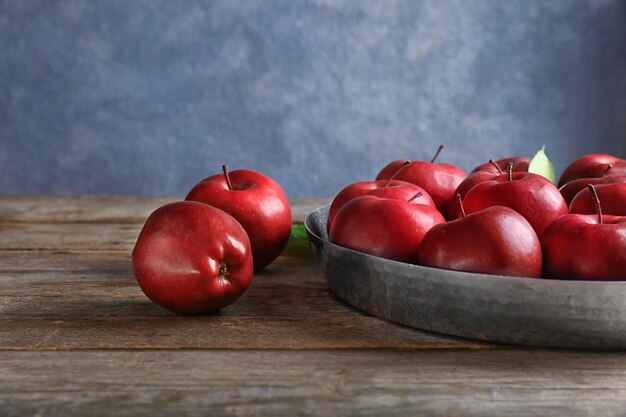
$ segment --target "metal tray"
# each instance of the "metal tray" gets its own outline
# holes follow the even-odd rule
[[[378,317],[405,325],[435,332],[479,340],[511,344],[553,347],[597,349],[626,349],[626,281],[608,282],[517,278],[438,269],[392,261],[358,252],[328,242],[326,223],[329,206],[324,206],[311,212],[305,219],[306,229],[329,285],[339,298],[356,308]]]

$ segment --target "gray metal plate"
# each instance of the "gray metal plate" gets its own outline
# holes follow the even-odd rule
[[[486,341],[523,345],[573,348],[626,349],[626,282],[605,282],[534,279],[489,275],[439,269],[397,262],[357,252],[328,242],[326,222],[329,205],[313,210],[306,218],[305,223],[308,234],[330,287],[343,301],[372,315],[409,326],[445,334]]]

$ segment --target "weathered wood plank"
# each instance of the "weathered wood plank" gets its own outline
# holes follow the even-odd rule
[[[180,416],[229,415],[233,416],[354,415],[379,416],[429,415],[438,416],[622,416],[626,407],[626,356],[622,354],[510,349],[493,351],[237,351],[152,351],[134,352],[112,351],[70,352],[0,352],[0,408],[4,416],[40,415],[51,416],[79,415],[84,416],[114,415],[119,416]]]
[[[0,196],[0,222],[90,222],[113,223],[143,223],[148,215],[158,207],[167,203],[178,200],[176,197],[156,198],[125,197],[117,196],[88,196],[74,197],[52,196]]]
[[[476,343],[431,334],[395,325],[363,314],[339,301],[329,290],[319,270],[310,258],[282,257],[264,271],[256,275],[250,288],[240,300],[216,315],[200,317],[178,317],[149,301],[138,288],[132,273],[129,254],[120,252],[86,252],[82,253],[24,252],[0,252],[0,349],[14,349],[173,348],[265,348],[280,349],[393,347],[417,349],[439,347],[476,348]]]
[[[169,197],[165,198],[150,198],[107,196],[61,197],[41,196],[0,196],[0,222],[25,222],[36,223],[47,222],[51,223],[62,222],[125,223],[143,223],[149,214],[161,205],[184,198]],[[305,215],[313,209],[329,202],[330,199],[319,198],[315,199],[297,199],[291,200],[294,221],[299,222],[303,221]]]
[[[0,296],[34,296],[55,297],[64,296],[107,297],[136,297],[140,292],[132,272],[130,253],[124,252],[46,252],[24,251],[0,251]],[[263,271],[256,273],[250,291],[264,290],[273,295],[280,293],[286,294],[296,291],[307,297],[325,296],[329,294],[323,277],[311,257],[299,257],[281,256]]]
[[[141,229],[141,224],[112,223],[108,224],[92,223],[0,223],[0,250],[64,251],[117,251],[131,252]]]
[[[440,349],[495,348],[493,346],[431,334],[390,323],[376,318],[353,315],[349,318],[332,315],[308,317],[243,317],[223,316],[218,314],[213,316],[186,317],[176,316],[89,317],[38,317],[26,318],[0,317],[0,350],[72,350],[95,349],[332,349]]]

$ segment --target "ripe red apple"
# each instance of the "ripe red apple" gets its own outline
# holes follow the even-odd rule
[[[461,217],[448,223],[436,225],[426,234],[418,251],[418,263],[425,266],[447,269],[490,274],[536,278],[541,277],[542,267],[542,254],[539,239],[529,222],[516,211],[504,206],[492,206],[466,215],[459,197],[458,201]]]
[[[489,165],[494,169],[492,170],[485,170],[473,172],[461,182],[455,191],[455,195],[459,195],[463,199],[467,192],[476,185],[487,180],[492,179],[497,176],[503,174],[502,170],[496,162],[490,159]],[[447,220],[453,220],[459,217],[459,208],[456,199],[452,199],[449,203],[447,208],[446,217]]]
[[[351,184],[338,193],[334,199],[330,207],[327,222],[328,231],[336,214],[342,206],[354,198],[365,195],[372,195],[378,197],[396,199],[406,201],[421,192],[421,197],[412,200],[412,203],[428,205],[436,209],[436,207],[432,199],[424,189],[414,184],[403,181],[394,180],[395,174],[389,180],[369,181],[364,181]],[[406,161],[396,172],[396,174],[405,167],[411,164],[411,161]]]
[[[617,173],[623,170],[626,171],[626,162],[614,156],[606,154],[589,154],[574,160],[565,170],[562,174],[558,183],[559,188],[569,182],[579,178],[589,178],[600,177],[605,171],[608,164],[614,164],[614,169],[613,173]]]
[[[626,173],[613,173],[613,165],[608,163],[604,172],[601,176],[592,178],[581,178],[573,180],[560,187],[560,191],[569,207],[569,205],[576,195],[582,190],[588,187],[588,185],[594,185],[618,183],[626,183]]]
[[[426,232],[436,224],[445,222],[443,216],[435,209],[426,205],[418,205],[401,200],[376,197],[369,195],[354,198],[344,205],[337,213],[330,229],[329,236],[330,241],[339,245],[361,252],[398,261],[412,263],[416,261],[417,250]]]
[[[433,158],[430,162],[424,161],[414,161],[407,167],[397,174],[396,179],[409,182],[422,187],[432,198],[435,203],[438,210],[445,213],[450,200],[454,198],[454,191],[467,175],[463,170],[456,166],[451,164],[439,164],[434,162],[443,148],[442,144]],[[389,179],[405,161],[403,160],[398,160],[390,163],[379,173],[376,179],[379,180]]]
[[[251,170],[237,170],[229,173],[227,166],[223,166],[223,173],[211,176],[203,180],[194,187],[186,197],[186,201],[196,201],[208,204],[227,212],[239,221],[248,234],[251,244],[255,271],[260,270],[275,260],[285,247],[290,237],[292,224],[292,217],[289,202],[283,190],[278,183],[266,176]]]
[[[513,209],[523,216],[533,227],[539,237],[548,225],[557,218],[568,213],[568,207],[558,189],[548,180],[542,176],[535,174],[523,172],[513,172],[509,169],[507,173],[497,176],[490,180],[485,181],[478,184],[468,191],[463,200],[466,212],[473,213],[490,206],[505,206]]]
[[[602,210],[603,214],[618,216],[626,216],[626,183],[616,183],[612,184],[594,184],[597,197],[602,203]],[[570,213],[587,214],[596,214],[595,198],[591,189],[585,188],[578,193],[571,202],[570,209]]]
[[[554,221],[545,231],[541,239],[544,255],[544,274],[545,278],[606,281],[611,280],[626,280],[626,217],[603,215],[600,203],[596,196],[595,201],[597,214],[593,215],[577,214],[569,214]]]
[[[139,285],[148,298],[165,308],[181,314],[194,314],[218,310],[236,301],[250,285],[253,274],[253,260],[248,236],[238,221],[223,211],[205,204],[194,202],[176,202],[160,207],[149,216],[138,238],[132,254],[132,263],[135,276]]]
[[[495,161],[495,167],[491,160],[487,163],[478,166],[471,172],[488,171],[494,173],[498,173],[498,168],[501,170],[506,170],[509,163],[513,163],[513,172],[528,172],[529,164],[530,166],[531,159],[527,157],[508,157]]]

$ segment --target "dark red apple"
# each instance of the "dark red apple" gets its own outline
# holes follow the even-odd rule
[[[588,187],[588,185],[594,185],[618,183],[626,183],[626,173],[613,173],[613,164],[607,164],[607,167],[601,176],[592,178],[581,178],[573,180],[560,187],[560,191],[569,207],[574,197],[582,190]]]
[[[443,216],[435,209],[426,205],[417,205],[410,202],[394,199],[383,198],[367,195],[352,199],[338,211],[329,231],[329,240],[334,243],[357,251],[402,262],[415,263],[417,251],[426,232],[436,224],[445,222]]]
[[[487,180],[492,179],[497,176],[503,174],[502,170],[496,162],[490,159],[489,165],[494,169],[492,170],[486,170],[473,172],[461,182],[455,191],[455,195],[459,195],[463,199],[467,192],[476,185]],[[447,220],[453,220],[459,217],[459,208],[456,199],[452,199],[448,205],[447,211],[445,216]]]
[[[508,157],[495,161],[496,166],[495,167],[491,160],[487,163],[478,166],[472,170],[472,173],[482,171],[486,171],[494,173],[498,173],[496,167],[502,170],[506,170],[509,163],[513,163],[513,172],[528,172],[529,164],[530,166],[531,159],[527,157]]]
[[[236,218],[247,232],[251,243],[255,270],[260,270],[275,260],[285,247],[290,237],[292,224],[292,217],[289,202],[283,190],[277,182],[266,176],[251,170],[237,170],[229,173],[227,167],[223,166],[223,173],[211,176],[203,180],[194,187],[186,197],[186,201],[198,201],[221,209]]]
[[[436,225],[426,234],[418,251],[418,263],[425,266],[447,269],[490,274],[536,278],[541,277],[542,267],[542,254],[539,240],[533,228],[525,218],[512,209],[502,206],[492,206],[466,215],[458,196],[461,217],[448,223]]]
[[[431,196],[437,207],[442,213],[446,212],[449,201],[453,199],[455,190],[467,175],[463,170],[456,166],[451,164],[444,164],[434,163],[443,148],[442,144],[433,158],[430,162],[424,161],[414,161],[407,167],[400,172],[395,178],[399,180],[410,182],[423,188]],[[376,179],[379,180],[389,179],[405,161],[403,160],[398,160],[390,163],[379,173]]]
[[[626,183],[616,183],[612,184],[594,184],[597,197],[602,203],[602,210],[603,214],[618,216],[626,216]],[[587,187],[579,192],[572,201],[570,207],[570,213],[587,214],[596,214],[596,207],[593,192]]]
[[[547,179],[540,175],[523,172],[514,172],[510,171],[478,184],[468,191],[463,200],[464,207],[467,213],[473,213],[491,206],[505,206],[513,209],[523,216],[533,227],[539,237],[548,225],[557,218],[568,213],[568,207],[558,189]]]
[[[612,280],[626,280],[626,216],[617,216],[603,215],[599,200],[595,198],[597,214],[592,215],[580,214],[569,214],[554,221],[545,231],[541,239],[544,256],[544,277],[558,279],[589,280],[607,281]]]
[[[132,254],[132,263],[135,276],[142,290],[151,300],[165,308],[181,314],[194,314],[219,310],[234,302],[243,294],[250,284],[253,276],[253,262],[249,238],[240,223],[222,210],[198,202],[177,202],[160,207],[149,216],[138,238]]]
[[[574,160],[565,170],[562,174],[558,183],[559,188],[569,182],[579,178],[591,178],[600,177],[605,171],[608,164],[613,164],[615,169],[612,173],[617,173],[626,170],[626,162],[614,156],[606,154],[589,154]]]
[[[396,199],[406,201],[421,192],[421,197],[412,200],[412,203],[428,205],[436,209],[436,207],[432,199],[424,189],[414,184],[403,181],[394,180],[393,177],[387,180],[371,181],[364,181],[351,184],[338,193],[334,199],[329,210],[327,222],[328,231],[336,214],[342,206],[354,198],[365,195],[372,195],[378,197]],[[397,172],[409,165],[412,161],[406,161]]]

